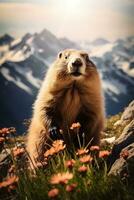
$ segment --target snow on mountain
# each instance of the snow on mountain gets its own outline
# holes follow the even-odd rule
[[[12,47],[18,44],[22,41],[22,38],[16,38],[18,39],[14,39],[11,43],[10,46]]]
[[[109,41],[103,38],[98,38],[96,39],[90,43],[94,46],[99,46],[104,45],[109,43]]]
[[[95,46],[90,53],[90,56],[93,57],[93,56],[98,57],[102,57],[105,53],[110,52],[111,52],[115,45],[114,43],[109,43],[104,45],[102,46],[104,47],[96,46],[98,47]]]
[[[79,43],[79,45],[71,41],[66,38],[58,38],[47,30],[45,29],[39,33],[31,34],[26,34],[21,38],[12,40],[8,43],[5,43],[0,46],[0,89],[1,93],[0,104],[1,111],[0,116],[0,126],[16,126],[20,132],[24,131],[24,128],[22,124],[23,120],[30,118],[31,114],[31,108],[45,73],[48,67],[52,62],[59,51],[67,48],[84,49],[88,51],[91,58],[96,64],[101,76],[102,80],[102,84],[106,100],[106,110],[107,114],[114,114],[118,112],[131,101],[134,97],[134,57],[133,59],[134,51],[134,37],[130,37],[123,40],[118,40],[113,43],[101,38],[97,40],[92,42],[87,42],[89,41]]]
[[[65,38],[60,39],[47,30],[45,28],[42,32],[33,34],[26,34],[21,38],[11,41],[9,45],[4,45],[0,46],[0,92],[1,90],[0,106],[1,110],[0,115],[0,126],[13,126],[17,127],[20,132],[24,131],[24,127],[23,127],[22,123],[24,119],[30,118],[31,114],[32,103],[33,103],[38,90],[41,84],[43,78],[49,65],[54,59],[58,52],[66,48],[81,48],[77,44]]]
[[[32,53],[32,48],[30,47],[28,43],[27,43],[32,36],[30,34],[26,34],[23,38],[20,38],[15,40],[11,42],[6,51],[3,52],[3,56],[1,56],[0,61],[0,63],[1,65],[7,61],[17,62],[22,61],[29,57],[33,52]]]
[[[18,76],[16,79],[11,76],[10,73],[9,69],[8,69],[4,67],[1,69],[1,73],[5,79],[9,82],[12,82],[21,89],[25,91],[30,94],[32,93],[32,92],[29,87],[24,84]]]
[[[88,53],[93,53],[94,51],[97,52],[97,50],[101,51],[101,47],[104,47],[105,45],[109,46],[110,42],[107,40],[103,38],[98,38],[93,41],[83,41],[85,40],[79,41],[81,47],[86,50],[90,52]]]
[[[0,59],[0,64],[5,63],[3,62],[10,61],[15,62],[22,61],[29,57],[30,56],[32,52],[29,52],[25,53],[27,47],[25,46],[24,45],[23,49],[15,51],[14,50],[5,52],[4,56]]]

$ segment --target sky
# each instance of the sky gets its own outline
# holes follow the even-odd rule
[[[20,37],[24,34],[28,32],[32,33],[39,32],[45,28],[46,28],[59,37],[67,37],[75,41],[82,40],[93,40],[99,37],[106,38],[110,40],[115,40],[118,38],[123,38],[129,36],[134,35],[134,0],[0,0],[0,35],[7,33],[11,34],[15,37]]]

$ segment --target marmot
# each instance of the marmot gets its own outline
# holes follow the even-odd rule
[[[33,111],[33,115],[31,123],[29,129],[27,145],[27,150],[33,162],[37,158],[41,159],[45,150],[45,145],[49,139],[49,129],[54,126],[58,128],[63,130],[63,136],[65,143],[69,145],[69,138],[68,134],[70,126],[75,122],[79,122],[81,125],[82,134],[84,131],[85,135],[85,141],[86,145],[92,139],[92,145],[99,145],[100,139],[100,134],[104,127],[104,100],[101,87],[101,82],[95,65],[89,58],[88,54],[84,51],[75,50],[71,49],[67,49],[59,53],[56,60],[48,70],[34,105]],[[75,144],[77,138],[72,138],[72,142]]]

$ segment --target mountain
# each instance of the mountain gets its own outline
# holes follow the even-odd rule
[[[95,39],[95,40],[91,42],[91,44],[96,46],[108,44],[109,42],[109,41],[103,38],[99,38]]]
[[[134,52],[134,37],[130,37],[132,38],[127,38],[123,40],[118,40],[113,43],[107,43],[100,47],[101,46],[95,47],[91,52],[91,48],[89,46],[89,50],[91,58],[96,64],[100,73],[101,77],[103,81],[102,84],[105,95],[106,101],[106,111],[108,115],[115,114],[121,111],[127,104],[127,102],[130,102],[134,97],[134,71],[133,64],[134,56],[133,58]]]
[[[125,39],[120,39],[112,43],[104,39],[98,39],[98,41],[102,41],[95,45],[91,42],[85,42],[77,44],[67,38],[57,38],[56,36],[46,29],[45,29],[39,33],[32,34],[28,33],[21,38],[16,39],[12,40],[9,44],[1,45],[0,48],[0,89],[1,93],[0,104],[0,127],[9,126],[14,126],[18,128],[18,132],[22,133],[25,129],[25,128],[22,124],[24,120],[30,118],[31,116],[32,105],[36,97],[37,92],[40,87],[43,78],[47,69],[50,64],[55,58],[58,52],[66,48],[85,49],[88,51],[91,58],[96,64],[100,73],[102,80],[102,84],[106,100],[106,111],[107,115],[115,114],[121,111],[134,97],[134,37],[130,37]]]
[[[50,32],[45,29],[39,33],[31,34],[27,33],[21,38],[13,40],[8,47],[5,45],[0,48],[0,89],[1,93],[0,104],[0,127],[7,126],[16,126],[18,130],[21,134],[25,129],[25,128],[22,124],[24,120],[30,118],[31,116],[32,105],[35,99],[36,95],[46,71],[51,62],[53,61],[58,52],[66,48],[73,48],[80,49],[80,47],[75,43],[65,38],[58,38]]]
[[[103,38],[98,38],[92,41],[85,40],[79,41],[80,46],[84,49],[90,52],[91,51],[96,48],[100,48],[104,46],[105,45],[110,43],[111,42]]]

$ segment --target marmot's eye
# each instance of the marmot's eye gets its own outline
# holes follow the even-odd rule
[[[65,56],[65,59],[69,58],[67,57],[69,56]]]

